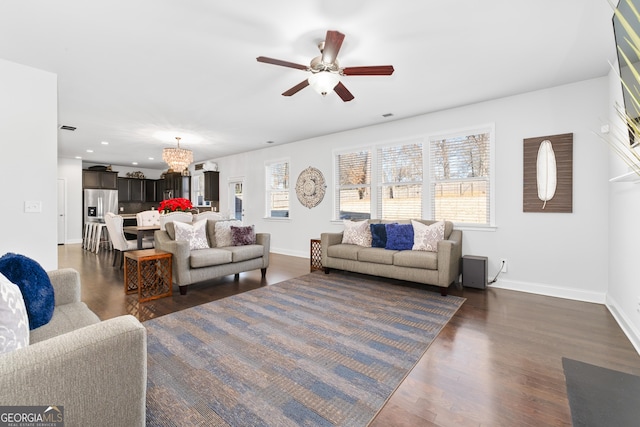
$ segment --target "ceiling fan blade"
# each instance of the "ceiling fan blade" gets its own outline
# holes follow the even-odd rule
[[[342,75],[391,75],[394,71],[393,66],[389,65],[382,66],[371,66],[349,67],[345,67],[342,71]]]
[[[281,94],[284,96],[291,96],[303,89],[309,85],[308,79],[306,79],[301,82],[283,93]]]
[[[345,35],[337,31],[327,30],[324,46],[322,53],[322,62],[326,64],[333,64],[337,57],[339,51],[343,42]]]
[[[350,101],[354,99],[354,97],[351,93],[342,83],[343,82],[339,82],[334,88],[334,90],[343,101],[346,102]]]
[[[303,70],[308,70],[307,66],[290,62],[261,56],[260,56],[256,58],[258,62],[261,62],[276,65],[293,68]]]

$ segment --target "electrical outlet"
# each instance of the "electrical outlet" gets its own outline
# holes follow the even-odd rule
[[[501,268],[500,272],[505,273],[507,273],[507,259],[502,258],[500,261]]]
[[[42,202],[40,201],[25,201],[24,204],[24,212],[27,213],[38,213],[42,212]]]

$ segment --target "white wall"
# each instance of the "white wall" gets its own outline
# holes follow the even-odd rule
[[[634,345],[637,351],[640,352],[640,264],[638,260],[638,242],[640,242],[640,227],[634,223],[640,219],[640,185],[633,182],[614,182],[609,184],[610,189],[609,198],[609,244],[610,250],[608,255],[609,273],[609,286],[607,298],[607,305]],[[610,112],[613,132],[625,129],[624,124],[616,115],[614,107],[617,103],[622,106],[622,91],[620,81],[612,71],[609,76],[610,90]],[[611,178],[620,175],[628,171],[626,164],[611,151],[610,156]]]
[[[64,239],[64,244],[82,243],[82,223],[83,219],[82,192],[82,164],[81,160],[75,159],[58,158],[58,177],[65,181],[66,189],[66,235]]]
[[[0,158],[0,175],[3,185],[3,193],[0,214],[2,237],[0,241],[0,255],[9,252],[19,253],[37,260],[47,270],[57,269],[57,75],[0,59],[0,138],[5,153]],[[42,213],[25,213],[25,201],[41,202]]]
[[[319,237],[322,232],[343,230],[340,223],[331,221],[333,209],[333,150],[362,145],[404,140],[489,123],[495,123],[496,137],[496,215],[497,229],[493,231],[464,231],[463,253],[488,256],[490,260],[490,276],[496,275],[499,258],[508,258],[508,273],[501,275],[495,286],[603,303],[607,289],[608,219],[607,199],[608,187],[607,147],[594,133],[607,117],[608,78],[600,78],[397,121],[213,160],[218,162],[221,175],[221,212],[229,209],[227,183],[230,178],[245,177],[245,223],[255,224],[257,231],[270,232],[273,252],[308,257],[310,239]],[[523,138],[569,133],[574,133],[573,214],[522,213]],[[264,220],[264,162],[288,157],[291,162],[291,184],[293,188],[300,172],[309,166],[319,168],[325,176],[328,186],[326,196],[320,205],[312,209],[305,208],[297,200],[293,190],[290,217],[284,220]]]

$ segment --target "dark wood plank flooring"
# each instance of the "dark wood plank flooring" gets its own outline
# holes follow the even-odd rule
[[[467,300],[372,422],[373,426],[570,426],[571,422],[561,358],[566,357],[640,376],[640,357],[621,330],[605,306],[499,289],[452,289],[451,294],[464,296]],[[176,286],[173,296],[139,304],[136,295],[124,295],[123,271],[112,267],[112,254],[107,251],[97,255],[82,250],[81,245],[59,245],[59,267],[74,267],[80,272],[83,284],[82,299],[102,320],[124,314],[133,314],[141,321],[309,273],[308,259],[272,254],[266,280],[261,280],[259,270],[241,274],[237,282],[230,276],[209,281],[190,287],[187,296],[180,296]]]

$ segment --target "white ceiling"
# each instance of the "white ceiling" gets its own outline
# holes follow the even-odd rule
[[[135,160],[140,168],[166,169],[161,159],[162,147],[175,146],[174,136],[182,136],[182,147],[193,149],[196,162],[266,147],[266,140],[280,144],[606,75],[615,56],[610,6],[606,0],[399,0],[246,0],[228,1],[198,0],[116,0],[104,1],[68,0],[5,0],[0,3],[0,58],[58,74],[59,124],[78,127],[75,132],[59,130],[58,155],[67,159],[79,156],[89,162],[130,166]],[[338,56],[341,66],[394,65],[393,76],[346,76],[341,80],[356,98],[346,104],[333,92],[323,98],[308,87],[290,98],[280,94],[308,77],[304,71],[256,62],[260,55],[306,65],[319,53],[317,46],[329,28],[347,35]]]

